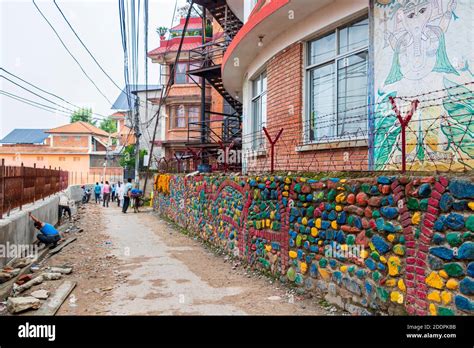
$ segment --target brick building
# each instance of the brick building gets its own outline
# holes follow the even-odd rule
[[[440,0],[415,1],[407,0],[357,0],[349,1],[259,0],[255,1],[233,0],[196,0],[197,4],[205,6],[219,21],[230,40],[221,64],[222,85],[230,96],[242,103],[244,171],[251,172],[267,171],[270,167],[270,144],[262,131],[265,126],[272,139],[283,129],[281,136],[275,146],[275,169],[287,171],[323,171],[400,169],[402,158],[401,127],[389,101],[392,96],[405,112],[409,110],[410,101],[417,99],[419,104],[406,131],[406,156],[407,170],[466,170],[474,164],[474,153],[470,150],[473,140],[467,126],[473,109],[466,106],[474,83],[469,68],[473,63],[474,53],[465,42],[472,43],[470,24],[472,9],[467,2]],[[234,22],[226,27],[228,17]]]

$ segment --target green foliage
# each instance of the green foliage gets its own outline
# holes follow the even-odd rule
[[[120,164],[122,167],[130,169],[135,168],[135,144],[131,144],[126,147],[125,148],[122,155],[120,159]],[[143,163],[144,156],[147,154],[147,150],[143,149],[141,150],[140,151],[140,163]]]
[[[113,133],[117,132],[117,125],[115,120],[114,120],[110,117],[107,118],[102,120],[100,124],[99,128],[109,133]]]
[[[70,117],[70,123],[72,123],[80,121],[86,122],[95,126],[97,121],[92,118],[92,109],[90,108],[80,108],[72,113]]]
[[[157,34],[161,37],[165,36],[168,31],[168,28],[161,26],[156,29]]]
[[[474,93],[467,88],[459,85],[445,78],[444,79],[444,85],[447,90],[447,95],[443,100],[443,105],[449,115],[449,119],[446,119],[441,122],[441,130],[448,140],[445,150],[452,149],[455,153],[458,149],[470,157],[468,158],[474,158],[474,122],[471,121],[474,114]]]
[[[389,160],[396,147],[396,143],[401,131],[399,124],[397,124],[397,118],[390,105],[389,96],[395,97],[397,92],[393,92],[386,94],[378,105],[375,114],[376,116],[375,125],[374,146],[375,170],[382,170]]]

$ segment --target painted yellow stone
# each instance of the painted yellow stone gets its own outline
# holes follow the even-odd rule
[[[318,244],[320,247],[323,243],[323,241],[321,240],[320,241],[319,239]]]
[[[320,274],[322,279],[327,280],[329,280],[330,276],[330,275],[328,271],[322,268],[319,268],[319,274]]]
[[[275,212],[273,211],[271,212],[270,213],[270,219],[274,220],[275,216]]]
[[[387,237],[388,241],[393,242],[395,238],[395,235],[393,234],[389,234]]]
[[[395,286],[396,282],[396,279],[392,278],[390,279],[388,279],[385,283],[386,286],[391,287]]]
[[[315,226],[319,229],[321,228],[321,222],[322,222],[321,218],[317,218],[315,222]]]
[[[306,182],[307,181],[306,178],[302,177],[301,176],[299,180],[301,181],[299,182]]]
[[[270,252],[272,249],[271,245],[265,245],[265,250],[268,252]]]
[[[448,289],[455,290],[457,289],[459,284],[458,285],[458,281],[452,278],[447,281],[446,286]]]
[[[291,178],[287,177],[285,179],[285,183],[287,184],[291,184],[292,181]]]
[[[340,271],[345,273],[346,271],[347,273],[347,268],[349,268],[345,265],[344,265],[340,267]]]
[[[401,263],[400,259],[399,258],[395,256],[391,256],[388,260],[389,275],[394,276],[398,275]]]
[[[451,293],[446,291],[442,291],[441,294],[441,298],[443,302],[444,305],[451,303],[452,299],[452,297]]]
[[[436,316],[437,314],[436,306],[432,303],[429,306],[429,310],[431,315]]]
[[[297,256],[297,252],[293,251],[289,251],[289,257],[293,259],[295,259]]]
[[[406,285],[404,283],[403,279],[399,279],[397,284],[399,289],[404,292],[406,291]]]
[[[341,244],[340,246],[341,250],[346,251],[348,250],[348,245],[346,244]]]
[[[303,217],[301,221],[303,225],[307,225],[308,221],[306,217]]]
[[[392,291],[390,295],[391,301],[394,302],[401,304],[403,303],[403,294],[397,291]]]
[[[472,210],[474,210],[474,200],[473,202],[469,202],[468,205],[468,207]]]
[[[367,258],[369,254],[367,250],[363,250],[362,249],[361,254],[360,256],[364,259],[365,259]]]
[[[339,229],[338,228],[337,220],[336,222],[335,220],[331,222],[331,228],[335,230]]]
[[[440,291],[436,290],[431,292],[430,292],[427,297],[428,300],[434,301],[439,303],[441,300]]]
[[[289,196],[289,192],[287,191],[283,191],[282,194],[282,196],[287,197]]]
[[[336,205],[335,208],[336,211],[339,212],[343,210],[341,209],[343,209],[341,205]]]
[[[432,271],[429,276],[425,279],[425,283],[429,286],[433,288],[439,289],[443,289],[444,287],[444,282],[437,272],[433,271]]]
[[[336,203],[340,203],[344,202],[346,198],[344,193],[341,193],[337,195],[335,199],[336,201]]]
[[[416,225],[420,224],[421,220],[421,213],[419,212],[415,212],[412,217],[412,224]]]
[[[443,278],[446,279],[448,279],[449,276],[448,275],[446,272],[447,271],[441,270],[437,273]]]
[[[307,268],[308,268],[306,263],[305,262],[301,262],[300,265],[300,270],[302,274],[305,274],[307,270]]]
[[[340,182],[342,183],[346,183],[347,181],[347,179],[341,179]]]
[[[312,227],[311,230],[311,236],[316,237],[318,236],[319,232],[317,228],[316,227]]]
[[[284,190],[289,191],[289,185],[284,185]]]
[[[368,242],[370,243],[368,244],[370,249],[372,250],[370,251],[374,251],[375,249],[375,247],[372,242]]]
[[[265,224],[265,225],[268,229],[271,225],[271,219],[266,219]]]
[[[385,257],[384,256],[380,256],[379,260],[380,258],[380,262],[384,263],[384,265],[387,261]]]

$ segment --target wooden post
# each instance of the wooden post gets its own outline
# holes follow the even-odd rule
[[[3,217],[4,208],[5,192],[5,161],[2,157],[1,164],[0,172],[1,178],[1,198],[0,215],[0,219],[4,218]]]
[[[36,180],[37,176],[36,163],[34,163],[34,177],[33,194],[33,203],[35,203],[36,199]]]
[[[21,185],[20,207],[19,208],[20,212],[22,209],[22,208],[24,197],[24,182],[25,178],[24,171],[24,165],[22,161],[20,169]]]

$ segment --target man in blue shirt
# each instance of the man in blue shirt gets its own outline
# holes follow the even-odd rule
[[[125,183],[123,199],[124,200],[123,205],[122,212],[125,213],[127,212],[128,207],[130,203],[130,197],[132,188],[132,184],[131,183],[132,179],[130,178],[128,178],[126,185]]]
[[[97,181],[96,184],[94,188],[95,199],[96,205],[99,201],[100,203],[100,197],[102,192],[102,188]]]
[[[33,215],[29,213],[30,218],[34,221],[34,226],[42,233],[38,233],[36,237],[42,243],[46,245],[50,245],[50,249],[56,247],[57,243],[61,238],[59,232],[55,229],[53,225],[41,221]]]

